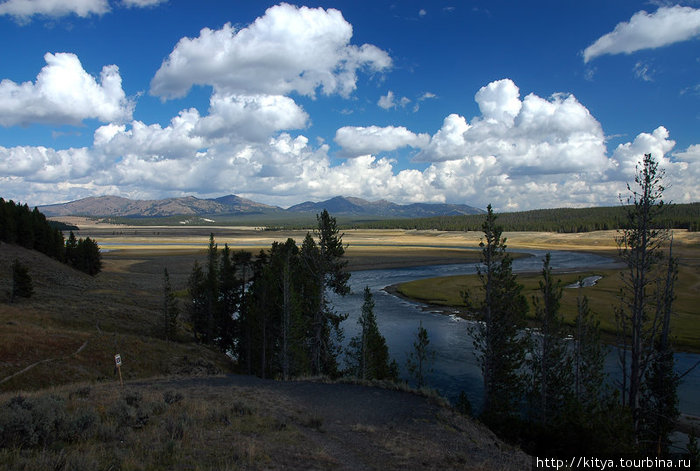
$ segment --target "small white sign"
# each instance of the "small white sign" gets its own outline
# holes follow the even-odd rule
[[[117,367],[120,367],[122,363],[122,362],[120,354],[116,354],[114,358],[115,358],[115,362]]]

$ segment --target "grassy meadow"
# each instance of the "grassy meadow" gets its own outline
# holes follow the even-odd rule
[[[678,350],[700,353],[700,255],[700,235],[677,230],[674,236],[674,255],[679,257],[679,273],[675,288],[674,315],[672,319],[672,330]],[[557,273],[564,286],[576,283],[579,278],[597,275],[603,277],[594,286],[574,289],[564,288],[560,311],[567,323],[571,324],[576,314],[577,297],[585,295],[593,312],[600,318],[602,331],[612,340],[615,330],[614,308],[620,305],[619,295],[622,284],[619,269],[597,270],[584,270],[574,273]],[[478,275],[458,275],[411,281],[395,286],[396,291],[403,296],[433,305],[461,308],[465,306],[461,293],[467,290],[474,300],[478,300],[481,293]],[[581,250],[615,256],[614,231],[602,231],[594,233],[572,234],[531,233],[508,233],[509,247],[523,249],[532,248],[544,250]],[[518,278],[524,287],[524,293],[530,304],[529,317],[534,317],[533,296],[537,296],[541,274],[536,272],[519,274]],[[464,309],[461,315],[469,317]]]

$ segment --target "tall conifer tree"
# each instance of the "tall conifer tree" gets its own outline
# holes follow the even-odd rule
[[[531,376],[529,383],[530,412],[533,419],[544,426],[555,424],[563,419],[565,408],[571,395],[572,374],[571,361],[565,339],[566,334],[563,320],[559,313],[562,290],[561,281],[553,278],[550,253],[546,253],[543,264],[542,278],[539,282],[539,296],[533,296],[536,330],[531,331],[529,348],[530,352],[528,363]]]
[[[165,340],[174,340],[177,332],[177,318],[179,314],[179,310],[177,305],[177,301],[173,292],[168,271],[167,268],[164,268],[163,279],[163,295],[162,318],[162,335]]]
[[[351,374],[365,380],[398,380],[398,365],[390,358],[385,338],[380,333],[374,311],[374,298],[368,286],[364,290],[362,310],[358,323],[361,329],[359,335],[352,338],[349,345],[348,354]]]
[[[482,418],[496,430],[504,430],[510,420],[519,416],[520,399],[524,388],[521,372],[525,356],[526,341],[519,331],[523,326],[528,307],[526,299],[522,294],[522,288],[512,270],[512,259],[506,252],[506,239],[502,237],[502,228],[496,225],[496,217],[490,204],[487,208],[486,219],[482,226],[484,237],[480,243],[482,250],[482,265],[478,267],[478,273],[484,298],[475,303],[467,291],[463,293],[464,301],[480,321],[469,330],[474,340],[475,352],[482,371],[484,384],[484,402]]]
[[[669,283],[664,283],[665,275],[662,262],[663,258],[661,247],[668,239],[668,231],[657,227],[656,221],[666,206],[662,199],[664,170],[658,168],[658,162],[649,154],[645,154],[636,172],[633,185],[626,185],[630,194],[627,199],[627,228],[621,231],[617,239],[619,255],[627,266],[621,273],[623,285],[620,294],[621,303],[616,313],[619,349],[619,357],[622,373],[621,388],[623,405],[631,410],[634,430],[639,441],[642,421],[649,411],[645,411],[642,402],[650,370],[653,366],[660,335],[668,336],[670,327],[662,334],[665,312],[658,308],[660,295],[657,289]],[[675,401],[675,394],[669,394],[666,401]],[[671,294],[667,299],[670,313]]]

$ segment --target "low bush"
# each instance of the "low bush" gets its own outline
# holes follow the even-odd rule
[[[65,407],[62,399],[53,395],[48,395],[35,398],[26,398],[22,396],[16,396],[3,405],[0,411],[0,442],[2,447],[32,447],[49,445],[55,441],[61,439],[66,427],[66,416]]]

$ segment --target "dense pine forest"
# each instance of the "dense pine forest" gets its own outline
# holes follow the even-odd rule
[[[318,226],[312,233],[308,233],[300,246],[291,238],[284,243],[274,242],[270,249],[261,251],[255,258],[245,251],[232,252],[226,244],[221,251],[211,234],[205,266],[195,262],[188,281],[189,300],[186,315],[191,324],[192,331],[199,342],[215,345],[236,359],[241,372],[267,378],[287,378],[311,375],[335,377],[346,374],[365,379],[397,379],[398,367],[390,360],[385,340],[377,330],[372,295],[367,291],[361,320],[362,334],[351,341],[347,356],[351,366],[346,372],[340,366],[342,330],[340,325],[347,315],[335,312],[328,299],[328,291],[343,295],[349,293],[347,262],[343,257],[345,250],[335,219],[324,210],[317,218]],[[167,338],[169,321],[178,314],[171,314],[167,277],[164,289],[163,336]]]
[[[626,206],[616,206],[614,207],[571,208],[543,209],[519,212],[499,213],[499,223],[504,231],[542,231],[564,233],[589,232],[599,230],[607,230],[626,229],[628,225],[628,212],[630,208]],[[456,231],[480,231],[483,223],[483,215],[460,215],[411,219],[398,219],[366,222],[352,224],[347,227],[365,229],[406,229]],[[657,229],[686,229],[690,231],[700,231],[700,203],[666,205],[663,213],[655,222]]]
[[[0,241],[19,245],[25,248],[35,250],[91,275],[97,274],[101,269],[101,257],[97,243],[89,237],[85,239],[76,239],[72,230],[67,245],[61,230],[73,227],[49,222],[37,208],[30,210],[27,204],[16,204],[13,200],[6,201],[0,197]]]

